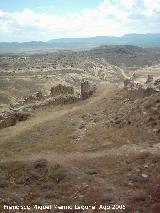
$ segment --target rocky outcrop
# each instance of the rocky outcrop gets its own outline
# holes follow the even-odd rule
[[[58,84],[57,86],[51,88],[51,95],[52,97],[60,95],[69,95],[67,94],[73,95],[74,94],[74,90],[73,87],[69,86],[65,86],[65,85]]]

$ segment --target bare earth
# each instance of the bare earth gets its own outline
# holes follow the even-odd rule
[[[71,104],[61,104],[57,105],[49,104],[29,111],[30,117],[26,120],[6,128],[0,129],[0,212],[32,212],[51,212],[55,213],[64,212],[76,213],[81,212],[89,213],[114,212],[139,213],[160,213],[160,91],[145,97],[128,97],[127,91],[122,86],[124,80],[132,76],[136,82],[145,82],[148,75],[153,75],[154,80],[160,78],[160,49],[145,49],[128,45],[119,45],[117,46],[104,46],[86,51],[61,51],[50,53],[39,54],[0,55],[0,112],[13,106],[18,100],[23,100],[36,92],[41,91],[44,99],[50,94],[51,87],[59,84],[74,87],[76,98],[80,93],[80,84],[83,79],[87,80],[90,84],[97,84],[97,90],[92,96],[85,100],[80,100]],[[96,206],[96,209],[80,210],[59,210],[54,208],[50,211],[45,210],[41,211],[33,209],[29,211],[25,210],[4,211],[3,205],[36,205],[77,205]],[[109,211],[99,209],[99,205],[105,206],[110,205],[113,209]],[[114,209],[115,205],[125,205],[126,209]],[[0,115],[0,121],[4,118]]]
[[[0,153],[1,157],[0,167],[1,171],[0,176],[0,195],[1,213],[4,204],[8,204],[13,203],[18,205],[26,203],[29,205],[35,204],[42,205],[48,204],[67,205],[96,205],[107,205],[122,204],[126,206],[126,210],[112,210],[112,212],[135,212],[156,213],[160,211],[159,167],[160,163],[160,152],[159,134],[155,133],[154,129],[160,126],[152,127],[148,121],[153,106],[149,106],[148,110],[144,113],[141,107],[147,105],[150,99],[144,99],[139,102],[126,101],[125,92],[112,84],[101,84],[94,95],[87,100],[69,105],[63,105],[55,107],[51,106],[32,111],[32,116],[29,120],[19,123],[15,126],[4,129],[0,131]],[[93,210],[89,209],[82,212],[106,212],[103,210]],[[159,103],[159,97],[155,96],[156,104]],[[81,212],[77,210],[67,211],[61,212]],[[59,212],[57,209],[50,212]]]

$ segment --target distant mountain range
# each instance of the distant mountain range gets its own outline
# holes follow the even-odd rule
[[[92,37],[86,38],[68,38],[56,39],[50,40],[46,42],[39,41],[25,42],[21,43],[17,42],[0,42],[0,50],[4,50],[25,49],[44,49],[48,48],[65,49],[86,48],[90,48],[95,47],[101,45],[134,45],[144,47],[160,47],[160,34],[127,34],[121,37],[103,36]]]

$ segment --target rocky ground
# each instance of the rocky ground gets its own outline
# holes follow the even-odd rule
[[[75,90],[79,93],[81,79],[84,79],[89,81],[98,83],[103,81],[121,84],[126,77],[131,76],[134,72],[138,73],[136,77],[144,79],[144,70],[150,70],[155,76],[159,75],[160,53],[159,49],[145,49],[138,47],[121,45],[119,46],[104,46],[86,51],[61,51],[45,54],[42,53],[33,55],[25,54],[16,55],[12,54],[4,55],[0,55],[0,108],[4,108],[11,103],[15,103],[19,98],[23,98],[36,92],[41,90],[44,94],[48,95],[50,88],[54,85],[59,83],[74,86]],[[145,79],[147,76],[146,72]]]
[[[69,85],[74,87],[77,93],[79,93],[80,87],[80,82],[84,79],[95,83],[103,81],[113,82],[118,83],[123,81],[124,77],[122,72],[120,68],[116,66],[111,65],[107,62],[103,60],[83,55],[83,53],[79,58],[79,55],[74,56],[73,52],[68,55],[65,53],[66,55],[55,56],[51,54],[52,55],[39,56],[17,57],[3,57],[0,66],[1,69],[0,74],[0,97],[1,103],[0,107],[2,108],[6,107],[10,103],[15,103],[19,99],[32,94],[37,91],[41,91],[48,96],[51,87],[59,83]]]
[[[110,86],[102,84],[97,90],[93,97],[76,104],[54,107],[50,106],[33,111],[30,119],[13,127],[6,128],[1,130],[1,160],[0,165],[1,169],[0,184],[0,189],[1,193],[0,200],[2,210],[3,205],[13,203],[18,205],[26,203],[29,205],[35,204],[40,205],[48,204],[67,205],[93,205],[96,201],[96,206],[113,204],[126,205],[126,209],[122,212],[153,212],[157,213],[160,209],[159,202],[159,168],[160,158],[159,154],[160,122],[159,106],[160,99],[159,93],[145,98],[134,100],[129,100],[126,95],[126,91],[111,85]],[[83,212],[105,212],[105,210],[86,210]],[[52,213],[60,211],[52,209]],[[80,212],[82,211],[74,210],[70,212]]]
[[[69,62],[74,61],[73,67],[62,69],[62,62],[57,62],[58,68],[53,67],[53,54],[45,56],[20,56],[11,57],[5,56],[1,62],[0,83],[1,100],[1,108],[14,106],[18,99],[23,99],[32,95],[37,91],[42,91],[44,99],[34,100],[33,105],[50,100],[49,94],[52,86],[65,80],[65,85],[73,86],[78,97],[80,90],[80,81],[83,77],[91,83],[96,83],[97,88],[94,94],[86,99],[79,99],[70,103],[48,104],[41,104],[37,107],[29,107],[29,114],[25,120],[21,114],[15,114],[16,118],[23,121],[12,126],[0,129],[0,212],[10,212],[3,210],[4,205],[53,205],[78,205],[95,206],[96,209],[80,210],[60,210],[52,208],[51,212],[84,212],[89,213],[106,212],[104,208],[108,205],[112,208],[111,212],[155,213],[160,212],[160,187],[159,183],[160,153],[160,94],[159,89],[152,93],[148,93],[149,82],[144,85],[137,84],[138,79],[144,78],[153,71],[151,67],[155,68],[153,79],[159,77],[158,62],[147,69],[140,67],[136,69],[136,75],[132,77],[126,87],[122,87],[123,80],[134,73],[135,69],[128,71],[117,65],[110,64],[104,59],[89,57],[79,57],[73,60],[70,59],[77,56],[68,54]],[[23,58],[24,64],[21,71],[16,68],[21,66]],[[40,212],[33,209],[29,211],[25,210],[22,212]],[[141,95],[136,96],[139,89],[143,91]],[[158,88],[158,82],[152,89]],[[36,98],[39,97],[40,93],[36,93]],[[61,56],[59,61],[64,61]],[[46,66],[41,71],[42,65]],[[19,212],[18,209],[12,212]],[[41,212],[48,212],[46,209]],[[102,204],[103,208],[99,209]]]

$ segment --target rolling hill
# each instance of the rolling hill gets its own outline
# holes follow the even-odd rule
[[[50,40],[46,42],[38,41],[25,42],[21,43],[17,42],[0,42],[0,51],[4,51],[11,52],[21,50],[25,51],[27,49],[55,49],[67,49],[92,48],[101,45],[135,45],[143,47],[160,47],[160,34],[126,34],[121,37],[101,36],[85,38],[66,38],[56,39]]]

